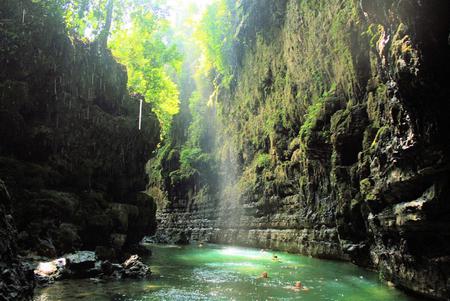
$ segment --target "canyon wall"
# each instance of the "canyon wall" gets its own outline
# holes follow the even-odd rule
[[[186,168],[183,142],[189,139],[189,131],[173,130],[172,139],[181,143],[169,145],[159,157],[160,179],[151,183],[149,190],[158,201],[158,240],[180,242],[201,240],[283,250],[321,257],[348,260],[359,265],[377,269],[382,277],[401,287],[429,297],[445,300],[450,298],[449,278],[450,272],[450,205],[447,200],[450,186],[449,137],[450,15],[450,4],[447,0],[369,1],[248,0],[237,2],[233,13],[235,17],[233,76],[230,85],[217,76],[214,81],[214,108],[205,111],[203,137],[207,140],[214,136],[214,146],[202,142],[194,164]],[[201,156],[214,158],[215,168],[206,165]],[[210,110],[217,111],[215,122],[211,121]]]
[[[0,300],[4,301],[9,300],[31,300],[31,296],[33,291],[34,276],[32,271],[23,266],[18,257],[18,248],[16,242],[17,231],[15,227],[11,213],[11,199],[3,181],[0,181],[0,265],[2,272],[0,278]]]
[[[142,192],[148,182],[144,167],[160,140],[159,123],[150,106],[145,103],[142,130],[138,131],[139,95],[128,95],[126,68],[117,63],[108,49],[101,49],[97,44],[70,38],[60,13],[45,6],[53,2],[24,0],[5,0],[0,5],[0,123],[0,178],[6,183],[11,197],[11,212],[18,230],[17,243],[22,253],[35,252],[39,255],[52,257],[79,249],[96,249],[101,257],[115,259],[138,243],[143,236],[151,234],[155,227],[155,204],[149,196]]]

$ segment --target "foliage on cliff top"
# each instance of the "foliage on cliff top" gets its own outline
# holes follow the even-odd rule
[[[233,33],[232,10],[231,4],[225,0],[216,0],[208,7],[199,25],[195,34],[203,53],[203,64],[202,68],[206,75],[213,70],[223,76],[223,82],[227,87],[230,83],[232,78],[232,65],[231,58],[233,50]]]
[[[169,35],[169,26],[167,21],[159,18],[151,11],[141,8],[131,14],[131,24],[126,28],[115,32],[110,43],[114,55],[118,58],[120,62],[127,66],[128,74],[128,84],[131,91],[144,95],[146,101],[152,103],[155,111],[161,123],[163,131],[163,136],[168,133],[170,126],[172,116],[179,112],[179,91],[177,86],[172,78],[171,74],[178,74],[181,61],[181,56],[174,45],[170,45],[165,41]]]
[[[32,0],[44,7],[48,13],[64,19],[69,34],[78,38],[84,39],[88,43],[95,40],[99,46],[99,50],[103,51],[110,36],[108,45],[117,59],[128,68],[128,85],[131,92],[145,96],[146,101],[152,104],[161,124],[163,136],[167,133],[171,123],[172,116],[179,111],[179,90],[176,84],[181,58],[173,40],[167,15],[163,8],[164,0],[47,0]]]
[[[198,193],[209,192],[216,187],[215,178],[217,174],[216,167],[216,161],[212,152],[214,140],[214,126],[212,122],[215,116],[215,106],[208,105],[212,89],[209,76],[209,70],[205,70],[205,60],[202,61],[206,56],[199,40],[200,31],[203,31],[201,10],[192,8],[186,3],[187,9],[178,8],[179,14],[174,27],[174,34],[178,48],[184,50],[184,56],[179,78],[180,94],[180,112],[174,119],[174,124],[157,155],[148,166],[148,171],[151,178],[151,184],[150,193],[156,197],[164,190],[171,190],[166,186],[168,182],[175,187],[181,183],[191,183],[195,181]],[[211,64],[208,68],[214,68]]]

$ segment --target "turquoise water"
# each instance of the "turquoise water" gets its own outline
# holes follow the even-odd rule
[[[201,248],[194,246],[183,247],[152,245],[153,256],[145,260],[151,265],[154,279],[143,281],[115,281],[79,280],[63,281],[36,291],[35,301],[70,301],[74,300],[107,301],[193,300],[333,300],[379,300],[388,301],[417,300],[396,289],[387,286],[378,280],[376,274],[347,263],[322,260],[280,252],[262,252],[256,249],[211,245]],[[290,289],[298,280],[310,290],[297,292]],[[268,279],[258,278],[264,270],[270,275]],[[273,254],[277,255],[281,261],[272,261]]]

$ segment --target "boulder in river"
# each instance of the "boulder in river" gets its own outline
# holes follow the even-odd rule
[[[107,260],[103,261],[99,260],[94,252],[90,251],[80,251],[52,261],[38,263],[34,271],[36,281],[41,285],[46,285],[62,279],[78,279],[98,277],[101,278],[125,279],[123,278],[142,279],[148,278],[151,274],[150,267],[143,263],[138,255],[133,255],[126,260],[123,264],[114,264]]]
[[[43,284],[51,283],[57,280],[72,278],[86,278],[98,276],[101,272],[101,263],[97,261],[97,257],[95,256],[95,252],[89,251],[80,251],[75,253],[67,255],[58,259],[46,262],[39,262],[34,272],[37,282],[42,285]]]
[[[96,263],[97,259],[95,252],[91,251],[79,251],[72,254],[65,256],[65,258],[67,261],[67,266],[70,270],[77,271],[88,270],[86,269],[94,268]]]
[[[122,265],[124,269],[123,276],[125,278],[129,278],[140,279],[149,278],[151,274],[150,268],[140,260],[142,259],[137,255],[133,255],[125,261]]]
[[[53,283],[54,281],[62,279],[63,277],[67,262],[65,258],[61,258],[52,261],[46,262],[40,262],[37,266],[34,271],[35,278],[38,284],[45,285],[49,283]]]

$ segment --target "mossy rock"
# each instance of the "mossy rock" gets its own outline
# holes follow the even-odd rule
[[[363,195],[367,195],[371,190],[373,186],[372,182],[367,178],[366,178],[360,181],[360,191]]]
[[[370,150],[373,151],[377,149],[380,142],[386,139],[388,136],[390,132],[389,130],[389,126],[384,126],[380,128],[379,128],[370,146]]]

